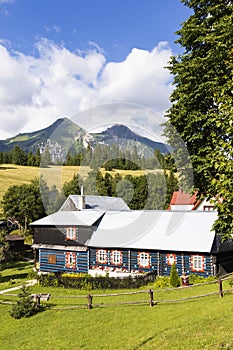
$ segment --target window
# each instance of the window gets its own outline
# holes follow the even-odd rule
[[[139,252],[138,259],[138,264],[140,267],[149,268],[150,266],[150,257],[149,253],[141,252],[140,254]]]
[[[97,251],[97,262],[100,263],[107,263],[107,251],[102,249],[98,250]]]
[[[204,263],[205,265],[205,260],[204,256],[198,255],[192,255],[191,258],[191,270],[193,271],[204,272],[205,268]]]
[[[74,227],[70,227],[66,228],[66,240],[76,240],[76,228]]]
[[[76,268],[76,254],[71,252],[66,252],[66,265],[65,263],[66,268]]]
[[[111,263],[115,265],[121,265],[122,263],[122,252],[120,251],[115,250],[111,252]]]
[[[204,208],[204,211],[214,211],[214,206],[204,206],[203,210]]]
[[[166,264],[171,266],[174,262],[176,265],[176,255],[174,254],[167,254],[166,257]]]

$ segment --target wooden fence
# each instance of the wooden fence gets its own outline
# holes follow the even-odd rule
[[[174,288],[154,289],[141,290],[130,292],[111,293],[105,294],[94,294],[89,293],[86,295],[70,295],[58,296],[49,295],[48,300],[52,299],[52,302],[58,299],[64,299],[75,300],[75,304],[60,307],[56,307],[62,303],[51,304],[47,303],[46,299],[41,299],[38,303],[46,301],[43,305],[47,307],[52,310],[67,310],[79,308],[86,308],[90,310],[97,307],[108,307],[112,306],[133,305],[147,304],[148,306],[152,307],[161,303],[173,303],[187,301],[217,295],[222,298],[226,293],[233,293],[233,288],[229,289],[223,289],[223,281],[232,280],[233,276],[231,273],[214,281]],[[160,292],[169,292],[179,290],[191,290],[200,286],[211,285],[212,283],[217,285],[216,291],[204,294],[192,295],[186,297],[175,299],[160,299],[157,297]],[[109,297],[118,299],[121,298],[121,301],[112,302],[95,302],[96,300]],[[127,296],[132,296],[143,295],[143,297],[137,300],[122,301]],[[8,297],[17,297],[18,294],[5,293],[0,295],[1,298]],[[6,303],[11,304],[15,301],[2,300],[0,304]],[[38,297],[43,294],[37,294],[36,297]],[[35,297],[35,293],[33,296]]]

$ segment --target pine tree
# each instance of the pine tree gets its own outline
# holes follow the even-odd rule
[[[170,277],[170,285],[173,287],[179,287],[180,285],[180,279],[176,268],[176,264],[174,263],[173,263],[171,268]]]
[[[22,318],[23,317],[29,317],[33,315],[37,312],[36,304],[35,303],[32,299],[30,295],[29,291],[25,285],[23,286],[22,286],[21,290],[18,296],[19,296],[19,298],[10,311],[10,314],[13,318],[18,319]]]

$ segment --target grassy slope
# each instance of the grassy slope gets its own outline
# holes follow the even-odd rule
[[[108,349],[130,350],[135,349],[212,349],[233,349],[232,332],[232,321],[231,312],[233,305],[233,295],[226,295],[222,300],[216,296],[194,301],[182,302],[174,304],[159,304],[152,308],[146,305],[132,306],[97,307],[92,310],[83,309],[65,310],[47,310],[28,319],[14,320],[8,314],[10,306],[0,305],[1,312],[0,317],[1,326],[0,333],[2,350],[15,349],[45,349],[62,350],[71,348],[91,350]],[[61,303],[61,299],[55,297],[60,292],[53,289],[50,303]],[[181,296],[182,291],[177,293],[177,297]],[[66,295],[64,288],[60,293]],[[75,303],[69,299],[66,303]]]
[[[49,186],[55,184],[58,189],[61,189],[62,185],[67,181],[71,180],[74,174],[78,173],[85,179],[91,170],[89,167],[81,166],[83,167],[73,166],[52,166],[48,168],[42,168],[22,166],[6,164],[2,164],[4,165],[0,165],[0,202],[4,194],[10,186],[16,185],[20,185],[25,183],[29,183],[32,179],[41,175],[45,178]],[[145,175],[145,171],[141,170],[136,171],[118,170],[114,170],[110,172],[113,176],[117,173],[119,173],[123,176],[130,174],[134,176]],[[102,170],[103,175],[106,173]],[[0,212],[1,210],[1,204],[0,206]]]
[[[56,184],[58,188],[66,181],[71,180],[74,174],[77,173],[79,167],[69,166],[71,167],[51,167],[47,169],[45,168],[30,167],[6,164],[0,165],[0,202],[2,199],[4,194],[10,186],[30,183],[33,178],[38,177],[41,173],[47,181],[49,186]],[[90,170],[83,167],[83,173],[85,170],[86,173]]]
[[[82,349],[89,350],[106,350],[169,349],[180,350],[187,349],[191,350],[208,349],[233,349],[232,324],[233,294],[226,294],[222,299],[215,295],[204,299],[174,303],[160,303],[151,308],[147,305],[129,306],[96,307],[92,310],[83,309],[65,310],[58,310],[58,308],[71,306],[78,303],[86,303],[86,299],[58,298],[62,296],[87,295],[88,291],[68,290],[61,288],[44,288],[40,286],[34,286],[30,291],[34,293],[41,292],[51,292],[51,299],[47,302],[53,309],[49,309],[30,318],[17,320],[12,319],[9,314],[11,306],[0,304],[0,342],[2,350],[14,349],[21,350],[38,350],[42,349],[51,350]],[[197,287],[190,289],[182,288],[175,291],[160,291],[154,292],[154,299],[175,299],[194,295],[207,293],[218,290],[217,284],[206,286]],[[128,296],[102,298],[94,297],[93,303],[112,303],[133,300],[148,299],[147,295],[141,294]],[[105,293],[108,291],[92,291],[92,295]],[[0,296],[0,300],[14,298]],[[6,275],[10,273],[9,270],[2,273]],[[225,282],[224,289],[229,288]]]

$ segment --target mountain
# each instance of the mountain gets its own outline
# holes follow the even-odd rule
[[[82,149],[82,147],[87,147],[88,143],[92,140],[92,136],[88,134],[85,130],[67,118],[61,118],[56,120],[53,124],[46,128],[33,132],[29,133],[25,133],[19,134],[14,137],[3,140],[0,141],[0,151],[2,152],[6,151],[7,152],[11,151],[15,146],[18,146],[26,152],[31,152],[35,153],[39,149],[42,154],[46,146],[48,147],[52,160],[52,161],[59,160],[64,161],[67,152],[70,148],[74,148],[77,150]],[[74,144],[74,139],[76,141]]]
[[[124,150],[128,149],[132,151],[135,146],[139,155],[147,157],[151,157],[153,150],[158,150],[163,154],[169,153],[170,149],[169,146],[163,143],[153,141],[148,138],[138,135],[125,126],[120,124],[113,125],[113,126],[100,133],[88,133],[74,122],[67,118],[60,118],[48,127],[34,132],[18,134],[14,137],[4,140],[0,140],[0,152],[9,152],[16,146],[18,146],[26,152],[31,152],[35,153],[39,149],[42,154],[46,147],[49,149],[52,161],[64,161],[68,150],[72,152],[76,151],[80,151],[90,146],[93,148],[98,144],[103,145],[111,145],[115,144],[120,148]]]
[[[136,147],[139,154],[140,154],[146,157],[150,157],[152,152],[155,150],[159,150],[163,154],[169,153],[171,150],[170,146],[163,143],[154,141],[150,139],[139,135],[132,131],[124,125],[120,124],[115,124],[104,131],[100,133],[92,134],[93,138],[95,139],[97,143],[108,144],[108,145],[117,144],[120,148],[125,149],[132,149],[132,147]]]

